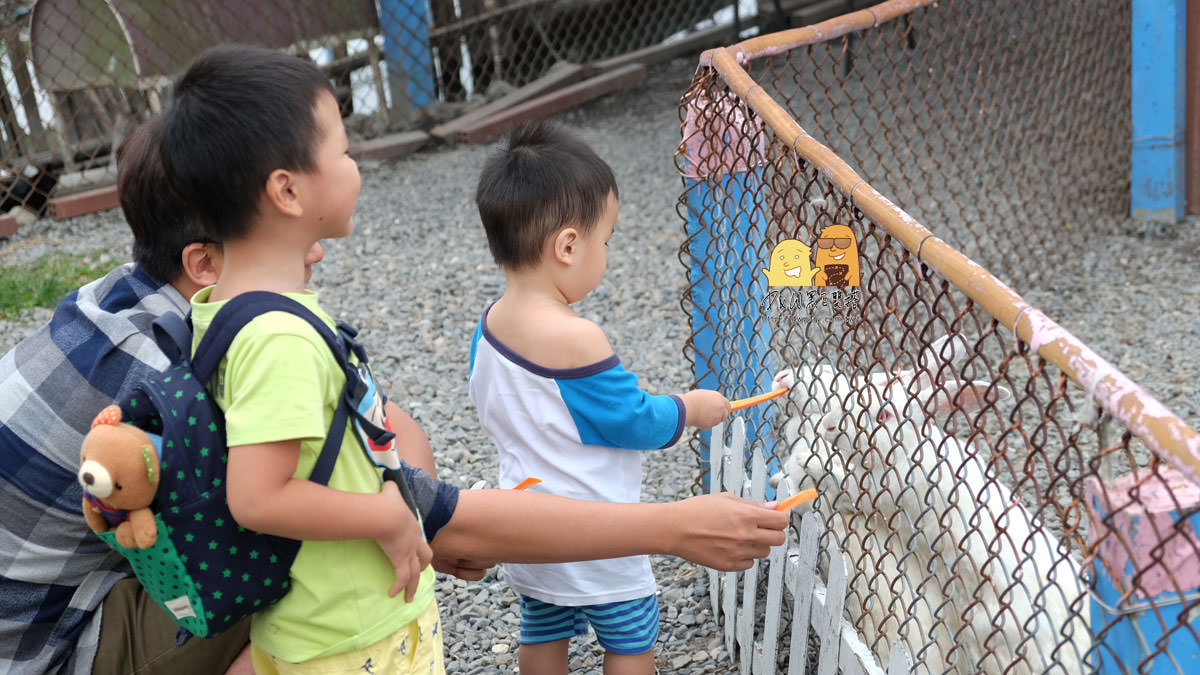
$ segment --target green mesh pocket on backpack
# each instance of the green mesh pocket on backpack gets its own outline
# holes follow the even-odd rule
[[[114,530],[98,533],[99,537],[119,552],[128,560],[141,584],[154,601],[176,620],[181,627],[200,637],[208,637],[209,627],[200,593],[183,560],[170,539],[167,528],[159,514],[155,514],[157,537],[154,545],[145,549],[124,547],[117,543]]]

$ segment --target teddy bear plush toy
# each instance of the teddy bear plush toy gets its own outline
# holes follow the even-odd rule
[[[121,423],[121,409],[116,405],[105,408],[97,415],[88,434],[84,438],[81,450],[81,462],[78,478],[84,490],[82,509],[88,525],[96,532],[105,532],[115,527],[116,542],[126,548],[148,548],[156,542],[157,532],[154,516],[149,507],[155,496],[159,477],[158,451],[153,440],[146,432],[131,425]]]

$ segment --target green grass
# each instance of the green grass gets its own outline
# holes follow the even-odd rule
[[[25,263],[0,267],[0,319],[12,319],[21,311],[33,307],[55,307],[66,294],[82,285],[107,273],[113,264],[109,256],[100,252],[80,256],[61,253],[53,253]]]

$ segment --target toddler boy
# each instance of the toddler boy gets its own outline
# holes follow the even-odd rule
[[[669,447],[678,440],[685,426],[712,427],[729,416],[730,402],[717,391],[695,390],[681,395],[653,396],[639,389],[636,376],[624,369],[599,325],[577,315],[570,307],[598,286],[605,272],[606,248],[617,218],[617,186],[611,169],[588,146],[560,127],[546,122],[520,126],[484,165],[477,190],[477,204],[494,260],[504,269],[506,284],[504,295],[484,312],[471,345],[470,393],[484,428],[499,450],[500,488],[511,487],[528,475],[543,479],[540,487],[554,494],[597,502],[639,502],[642,476],[640,450]],[[522,616],[519,660],[522,673],[566,673],[569,638],[586,633],[590,621],[605,652],[605,673],[653,673],[659,619],[655,583],[647,555],[548,565],[505,565],[505,577],[521,597]]]

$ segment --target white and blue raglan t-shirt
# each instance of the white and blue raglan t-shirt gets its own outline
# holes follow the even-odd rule
[[[511,350],[487,330],[485,313],[472,339],[469,392],[484,429],[499,450],[500,488],[510,488],[531,475],[544,481],[533,489],[582,500],[631,503],[640,501],[642,471],[640,450],[668,447],[680,439],[686,412],[678,396],[652,396],[639,389],[636,375],[624,369],[616,355],[585,367],[566,369],[543,368]],[[657,591],[647,555],[603,560],[555,564],[504,564],[505,579],[515,591],[542,601],[563,606],[592,605],[646,597]]]

